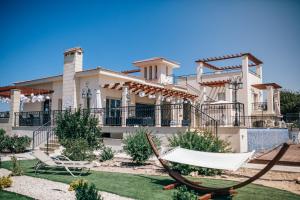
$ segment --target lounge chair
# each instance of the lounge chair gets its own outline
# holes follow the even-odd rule
[[[86,170],[88,171],[86,172],[87,174],[94,165],[92,163],[85,161],[73,161],[68,158],[65,156],[61,156],[53,157],[53,158],[49,156],[45,153],[40,150],[34,150],[33,152],[33,156],[39,160],[36,164],[34,168],[35,168],[35,174],[37,173],[39,168],[43,167],[54,168],[63,168],[67,170],[73,177],[77,177],[72,173],[71,168],[73,171],[80,170],[80,172],[79,177],[85,169]]]

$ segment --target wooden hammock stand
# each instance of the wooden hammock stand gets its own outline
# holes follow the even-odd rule
[[[177,172],[172,170],[169,166],[166,161],[160,159],[160,155],[158,150],[149,133],[147,133],[146,136],[149,143],[155,155],[158,159],[161,164],[168,173],[170,177],[172,177],[176,182],[165,187],[165,189],[172,189],[176,187],[178,185],[184,185],[191,189],[204,194],[204,195],[199,197],[199,200],[208,200],[216,197],[225,196],[232,196],[238,192],[234,191],[239,188],[243,187],[249,184],[258,179],[270,170],[282,157],[286,152],[288,149],[290,145],[286,143],[283,143],[282,147],[274,158],[274,159],[269,162],[264,168],[252,177],[244,181],[232,186],[228,187],[220,188],[216,188],[203,186],[199,183],[193,182],[187,179]]]

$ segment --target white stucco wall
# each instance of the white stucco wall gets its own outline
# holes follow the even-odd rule
[[[233,152],[247,152],[248,149],[247,144],[247,129],[242,129],[234,127],[219,127],[218,130],[218,135],[221,139],[226,141],[230,143],[230,147],[231,147]]]

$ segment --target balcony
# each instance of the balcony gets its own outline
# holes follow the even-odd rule
[[[263,112],[268,110],[268,106],[267,102],[255,102],[253,103],[252,104],[252,109],[255,113],[256,110],[256,112],[259,111]]]

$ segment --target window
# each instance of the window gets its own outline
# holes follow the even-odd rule
[[[149,80],[152,80],[152,66],[150,66],[149,71]]]
[[[223,91],[222,93],[218,93],[218,101],[225,101],[225,94]]]
[[[106,117],[121,117],[121,112],[120,108],[121,104],[121,100],[119,99],[106,99]]]
[[[144,78],[147,79],[147,67],[145,67],[144,70]]]
[[[155,66],[155,79],[157,79],[157,75],[158,71],[157,66]]]

